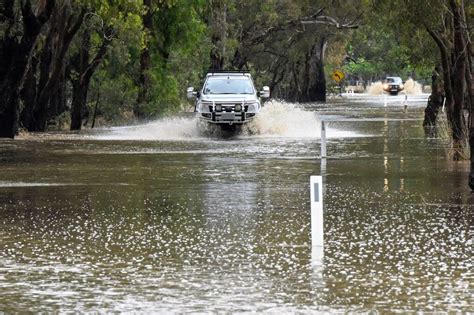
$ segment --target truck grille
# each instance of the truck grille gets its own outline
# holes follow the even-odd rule
[[[235,112],[235,106],[237,105],[241,105],[243,109],[240,111],[248,111],[248,105],[247,105],[242,106],[243,104],[244,103],[238,103],[234,102],[230,103],[218,102],[214,103],[208,102],[203,103],[203,105],[208,107],[209,112],[226,112],[230,113],[231,112]],[[220,105],[221,109],[220,111],[214,110],[215,107],[219,107],[217,106]]]

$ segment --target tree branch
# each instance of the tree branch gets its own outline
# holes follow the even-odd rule
[[[338,21],[333,17],[327,16],[318,16],[317,18],[309,20],[303,20],[302,19],[301,24],[305,25],[312,24],[322,24],[336,27],[338,29],[356,29],[360,26],[356,24],[355,24],[361,16],[359,15],[353,20],[347,23],[342,23]]]
[[[106,53],[108,48],[114,37],[115,33],[116,32],[112,29],[114,28],[109,27],[104,34],[102,43],[97,52],[93,60],[91,61],[82,75],[80,79],[82,83],[85,79],[89,79],[103,59]]]
[[[315,19],[322,14],[324,9],[322,8],[317,11],[309,16],[301,17],[297,18],[275,26],[265,29],[255,36],[249,35],[254,33],[250,30],[244,32],[243,37],[244,41],[248,37],[250,44],[256,44],[261,42],[271,35],[279,32],[297,28],[299,26],[300,26],[302,21],[305,20]]]

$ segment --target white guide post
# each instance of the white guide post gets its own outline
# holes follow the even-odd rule
[[[311,210],[311,228],[312,264],[314,266],[321,265],[324,252],[324,243],[323,216],[323,187],[322,176],[310,176],[310,188]]]
[[[407,102],[408,96],[406,93],[403,98],[402,96],[401,106],[402,104],[405,114],[407,111]]]
[[[327,154],[326,143],[326,130],[325,121],[321,121],[321,158],[326,158]]]
[[[321,175],[324,176],[326,175],[327,164],[327,160],[326,158],[322,158],[321,160],[320,171]]]

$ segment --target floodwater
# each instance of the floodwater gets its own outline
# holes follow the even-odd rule
[[[453,163],[446,157],[443,140],[425,137],[421,126],[427,95],[391,97],[363,95],[337,97],[324,104],[295,105],[276,102],[267,105],[259,120],[238,136],[222,135],[196,123],[195,118],[184,116],[166,119],[141,126],[105,129],[75,133],[53,133],[29,135],[13,140],[0,140],[0,313],[33,312],[296,313],[359,312],[474,312],[474,196],[467,188],[468,162]],[[322,175],[324,182],[324,257],[317,263],[312,262],[309,186],[310,175]],[[320,160],[320,120],[327,120],[328,159]]]

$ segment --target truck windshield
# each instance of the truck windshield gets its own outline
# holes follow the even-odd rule
[[[219,78],[213,79],[208,80],[205,85],[203,89],[203,94],[253,94],[254,92],[253,85],[251,81],[247,78],[243,79],[237,79]]]
[[[401,78],[397,77],[387,77],[386,80],[387,83],[393,83],[400,84],[402,82]]]

